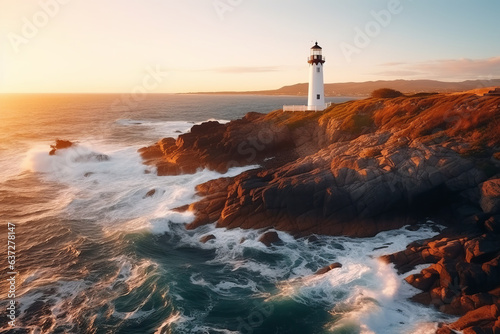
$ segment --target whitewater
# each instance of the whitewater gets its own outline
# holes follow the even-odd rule
[[[447,317],[434,310],[411,302],[407,299],[418,292],[404,281],[391,266],[378,260],[379,256],[401,250],[413,241],[434,236],[436,232],[429,226],[413,232],[404,228],[363,239],[323,236],[296,239],[284,232],[277,231],[284,244],[268,247],[258,241],[264,230],[218,229],[212,224],[188,231],[183,226],[194,219],[192,212],[180,212],[174,209],[197,201],[195,185],[222,177],[235,176],[258,165],[230,169],[225,175],[205,169],[191,175],[157,177],[155,167],[144,165],[137,150],[164,137],[174,137],[187,132],[194,125],[210,119],[225,122],[238,118],[251,111],[268,112],[285,104],[301,104],[303,97],[180,95],[151,95],[133,107],[115,108],[116,95],[5,95],[0,97],[0,205],[2,237],[5,241],[8,222],[16,224],[17,242],[17,268],[16,299],[18,310],[15,330],[9,326],[7,316],[7,283],[1,284],[0,330],[15,333],[370,333],[434,333],[439,321],[450,321]],[[56,138],[71,140],[78,144],[51,157],[48,153]],[[318,268],[339,261],[343,266],[322,275],[314,275]],[[211,233],[217,238],[204,243],[199,239]],[[9,270],[0,267],[3,281]]]

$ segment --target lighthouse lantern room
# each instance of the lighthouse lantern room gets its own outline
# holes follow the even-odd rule
[[[309,67],[309,79],[308,98],[308,102],[307,109],[309,110],[320,111],[326,108],[325,102],[324,91],[324,87],[323,64],[325,63],[325,59],[322,55],[322,49],[317,43],[317,41],[310,51],[310,55],[308,59]]]

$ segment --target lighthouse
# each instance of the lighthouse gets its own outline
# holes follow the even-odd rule
[[[323,64],[325,63],[325,59],[322,55],[322,49],[317,43],[317,41],[310,51],[310,55],[308,59],[309,67],[309,77],[308,100],[307,110],[321,111],[326,108],[325,102],[324,91],[324,87]]]

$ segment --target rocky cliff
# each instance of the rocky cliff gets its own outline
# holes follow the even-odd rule
[[[139,150],[146,161],[157,166],[159,176],[193,172],[202,167],[224,172],[232,166],[257,165],[262,166],[235,177],[212,181],[198,186],[198,192],[204,198],[190,207],[196,214],[196,220],[187,227],[194,228],[203,224],[217,222],[217,226],[252,228],[274,227],[298,235],[306,235],[315,233],[354,236],[371,236],[381,231],[415,223],[428,217],[450,224],[472,220],[475,215],[483,212],[481,205],[481,184],[489,179],[496,178],[499,170],[498,149],[500,142],[500,97],[480,97],[471,94],[455,95],[434,94],[390,99],[369,99],[334,105],[321,113],[307,112],[286,113],[278,110],[266,115],[252,113],[239,120],[224,124],[209,122],[194,126],[190,132],[175,138],[164,138],[155,145]]]
[[[405,251],[385,256],[384,260],[392,262],[402,274],[418,265],[429,264],[428,268],[406,278],[408,283],[423,291],[413,299],[418,302],[437,307],[444,312],[462,316],[456,323],[441,326],[438,333],[452,333],[456,330],[465,333],[500,333],[500,113],[500,97],[477,96],[473,94],[419,94],[389,99],[367,99],[334,105],[322,112],[284,112],[279,110],[266,114],[249,113],[242,119],[225,124],[209,122],[194,126],[190,132],[175,138],[166,138],[139,151],[147,163],[156,165],[159,176],[192,173],[203,168],[224,172],[235,166],[256,165],[260,166],[235,177],[218,179],[197,186],[201,200],[178,210],[193,210],[196,218],[187,228],[215,222],[219,227],[266,228],[272,227],[300,236],[315,234],[343,235],[361,237],[374,235],[381,231],[415,224],[430,219],[450,227],[435,238],[411,244]]]

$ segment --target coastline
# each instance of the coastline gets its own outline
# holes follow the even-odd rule
[[[431,263],[431,269],[425,270],[418,276],[408,277],[407,281],[433,298],[416,298],[418,302],[438,307],[441,311],[464,317],[449,327],[458,330],[475,327],[479,322],[467,322],[468,317],[482,318],[478,325],[493,330],[498,315],[499,285],[497,272],[500,249],[490,246],[486,256],[480,256],[485,244],[499,241],[498,182],[499,178],[498,143],[493,126],[498,122],[500,97],[478,97],[472,94],[440,95],[352,101],[334,105],[322,113],[299,112],[287,113],[278,110],[268,114],[249,113],[244,118],[225,124],[209,122],[194,126],[189,133],[181,135],[177,139],[165,138],[154,145],[140,150],[145,163],[157,166],[158,175],[175,175],[194,172],[202,167],[225,173],[230,167],[258,164],[260,168],[246,172],[237,177],[214,180],[198,186],[199,201],[179,210],[192,210],[196,217],[188,229],[215,222],[218,227],[259,229],[272,228],[289,232],[296,236],[322,234],[364,237],[408,225],[415,226],[429,218],[450,227],[441,235],[418,245],[409,245],[406,251],[386,256],[385,260],[407,269],[417,264]],[[451,262],[447,270],[435,270],[432,265]],[[472,282],[477,287],[486,276],[490,284],[470,290]],[[481,302],[470,303],[471,298],[479,298],[476,293],[482,293]],[[479,256],[468,255],[471,248],[479,250]],[[467,276],[473,266],[479,275]],[[444,277],[451,277],[455,285],[451,287]],[[446,333],[448,327],[443,326],[438,333]],[[427,277],[426,285],[421,285],[422,277]],[[451,266],[463,268],[450,270]]]

